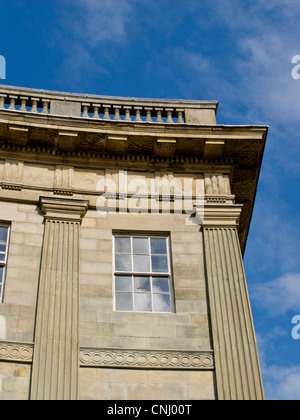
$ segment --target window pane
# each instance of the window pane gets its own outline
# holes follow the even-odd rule
[[[115,240],[115,251],[116,253],[129,254],[131,253],[131,239],[128,237],[116,237]]]
[[[135,277],[134,280],[134,288],[136,292],[151,292],[151,290],[150,277]]]
[[[152,312],[151,295],[151,294],[136,293],[134,296],[135,304],[135,309],[136,311],[145,312]]]
[[[167,248],[166,239],[156,238],[151,238],[151,253],[154,254],[162,254],[166,255],[167,253]]]
[[[133,239],[133,254],[149,254],[149,242],[148,238],[142,238],[136,237],[134,238]]]
[[[116,271],[128,271],[128,272],[132,271],[131,262],[131,255],[116,255],[115,258],[115,267]]]
[[[0,227],[0,243],[2,243],[6,244],[7,242],[8,228],[4,227]]]
[[[1,252],[5,253],[6,251],[6,245],[0,245],[0,252]]]
[[[160,295],[158,294],[154,294],[153,297],[153,308],[155,312],[171,312],[171,308],[170,295],[168,294],[164,294]]]
[[[153,292],[156,293],[169,293],[169,279],[167,278],[153,278]]]
[[[0,254],[0,262],[5,262],[5,254],[1,253]]]
[[[167,273],[168,271],[168,261],[167,256],[152,256],[152,271],[155,272]]]
[[[115,288],[116,292],[132,292],[132,277],[130,276],[116,276],[115,279]]]
[[[129,236],[118,236],[114,237],[115,251],[115,308],[117,311],[158,312],[163,313],[172,312],[171,291],[171,285],[169,276],[169,262],[167,238],[162,238],[155,236]],[[0,260],[1,258],[1,249],[3,249],[2,255],[5,255],[6,247],[2,248],[0,242]]]
[[[133,311],[133,294],[131,293],[116,293],[116,310],[127,311]]]
[[[149,256],[138,255],[134,255],[133,257],[134,261],[134,271],[143,273],[144,272],[150,272],[150,260]]]

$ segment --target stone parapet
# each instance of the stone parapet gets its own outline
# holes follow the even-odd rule
[[[55,115],[78,118],[89,118],[101,120],[135,122],[143,123],[170,124],[216,124],[216,116],[218,105],[218,101],[199,101],[177,100],[153,99],[127,98],[93,95],[73,94],[69,93],[53,92],[42,90],[20,88],[5,86],[0,86],[0,108],[15,111]]]

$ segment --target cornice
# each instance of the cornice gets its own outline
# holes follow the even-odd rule
[[[268,131],[268,127],[259,125],[243,125],[239,126],[210,124],[178,124],[152,123],[144,121],[139,122],[120,120],[98,120],[90,118],[77,118],[60,115],[53,115],[35,114],[4,109],[0,109],[0,124],[6,128],[10,126],[25,130],[30,129],[67,130],[71,133],[74,132],[79,133],[87,131],[90,133],[109,134],[116,135],[125,131],[127,135],[148,135],[152,137],[162,137],[175,134],[179,138],[186,138],[187,134],[190,139],[224,140],[224,137],[238,140],[261,140]]]

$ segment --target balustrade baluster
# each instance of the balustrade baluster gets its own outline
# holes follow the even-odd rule
[[[50,101],[46,99],[42,99],[43,106],[42,113],[44,114],[48,114],[49,112],[48,113],[49,103]]]
[[[124,121],[132,121],[130,116],[130,112],[132,108],[131,106],[124,106],[125,112],[125,117]]]
[[[28,110],[26,108],[27,100],[30,98],[28,97],[21,96],[20,99],[21,104],[20,111],[25,112]]]
[[[104,105],[104,114],[103,119],[111,120],[110,119],[109,110],[110,106],[106,105]]]
[[[176,112],[177,112],[177,116],[178,118],[177,123],[184,123],[183,117],[184,109],[177,109]]]
[[[100,119],[99,114],[99,109],[101,105],[99,104],[93,104],[94,110],[93,118],[96,119]]]
[[[155,108],[157,114],[156,123],[163,123],[162,116],[163,108]]]
[[[18,97],[18,96],[13,95],[9,95],[10,103],[9,110],[15,110],[16,101]]]
[[[145,107],[146,113],[146,122],[152,122],[152,120],[151,111],[154,109],[151,107]]]
[[[82,117],[85,118],[89,118],[88,110],[90,105],[89,103],[83,103],[82,105],[83,109],[83,113]]]
[[[38,108],[38,103],[40,99],[38,98],[31,98],[32,103],[32,107],[31,112],[33,113],[37,113],[38,111],[37,106]]]
[[[141,116],[142,107],[134,107],[135,111],[136,111],[136,115],[135,122],[140,122],[142,121]]]
[[[173,108],[166,108],[167,115],[167,119],[166,123],[174,123],[172,116]]]
[[[122,107],[118,106],[115,106],[113,107],[115,115],[114,118],[114,120],[121,120],[120,115],[120,108]]]

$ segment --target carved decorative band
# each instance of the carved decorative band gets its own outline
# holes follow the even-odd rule
[[[2,185],[2,189],[7,190],[18,191],[22,191],[23,187],[23,185],[22,184],[10,183],[6,182],[2,182],[1,187]]]
[[[104,367],[137,368],[160,369],[182,369],[205,370],[214,370],[214,361],[213,352],[185,352],[151,351],[122,350],[96,349],[85,348],[80,351],[80,365],[86,367]]]
[[[5,342],[0,342],[0,361],[20,362],[25,363],[32,363],[33,355],[33,344],[25,344]]]
[[[82,348],[80,354],[80,365],[84,367],[110,367],[131,368],[164,369],[181,369],[204,370],[214,370],[214,359],[212,351],[202,352],[188,352],[148,351],[101,349]],[[33,344],[5,342],[3,340],[0,344],[0,361],[18,362],[25,363],[32,363],[33,357]]]

